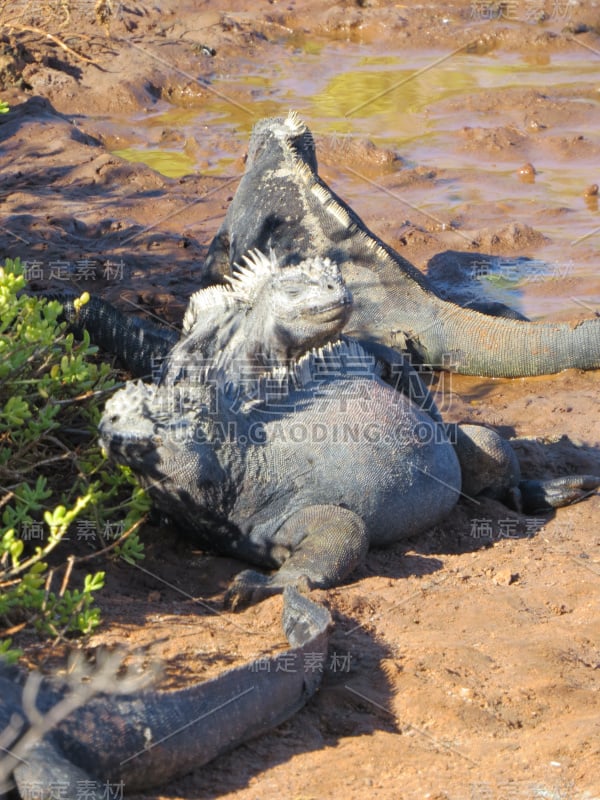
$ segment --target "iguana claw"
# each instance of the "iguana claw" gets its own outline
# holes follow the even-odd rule
[[[310,590],[310,582],[307,576],[300,576],[292,581],[276,581],[277,575],[273,576],[265,575],[254,570],[244,570],[235,577],[225,595],[224,602],[224,607],[232,611],[237,611],[261,601],[266,598],[284,591],[286,586],[292,585],[303,594],[307,594]]]

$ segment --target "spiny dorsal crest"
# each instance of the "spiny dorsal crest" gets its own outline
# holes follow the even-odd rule
[[[373,355],[366,352],[357,341],[349,339],[344,339],[329,343],[321,347],[308,352],[287,370],[289,376],[296,385],[303,387],[316,384],[340,377],[363,377],[372,378],[381,374],[381,369]]]
[[[243,264],[235,263],[236,273],[232,276],[224,276],[229,285],[229,290],[237,300],[252,305],[266,281],[274,275],[277,269],[277,261],[273,253],[268,257],[259,250],[255,249],[250,251],[242,257]]]
[[[290,110],[284,121],[279,120],[272,131],[282,144],[287,152],[292,165],[300,166],[304,165],[312,172],[317,172],[316,146],[312,133],[306,124],[295,111]]]
[[[285,125],[288,129],[290,135],[297,136],[301,135],[307,132],[308,128],[305,122],[301,118],[296,111],[290,110],[285,120]]]
[[[356,227],[348,211],[334,198],[329,189],[318,181],[316,173],[306,161],[295,156],[293,163],[293,169],[298,178],[302,180],[308,190],[314,195],[325,211],[335,217],[342,226],[347,229],[355,229]]]
[[[344,228],[350,228],[352,224],[352,220],[348,212],[331,194],[324,186],[315,181],[311,187],[312,193],[320,202],[328,213],[335,217]]]
[[[235,264],[237,271],[234,277],[224,276],[229,285],[212,286],[198,291],[192,295],[185,313],[182,326],[184,334],[189,333],[203,313],[217,309],[228,310],[243,304],[252,304],[267,279],[272,276],[277,265],[273,253],[269,258],[257,249],[243,256],[243,265]]]
[[[381,375],[381,368],[374,357],[365,351],[359,343],[353,340],[339,340],[308,352],[295,362],[274,367],[259,374],[253,374],[251,384],[243,387],[239,396],[241,409],[245,414],[256,408],[264,409],[270,407],[274,410],[280,403],[282,410],[290,410],[295,402],[300,402],[306,390],[310,396],[316,391],[318,396],[319,390],[339,378],[353,379],[364,378],[371,380]],[[294,392],[301,393],[294,399]]]

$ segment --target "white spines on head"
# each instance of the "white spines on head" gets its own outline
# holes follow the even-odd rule
[[[304,134],[308,129],[305,123],[295,110],[290,110],[285,120],[284,124],[287,129],[289,134],[293,136],[298,136]]]
[[[266,281],[272,277],[277,267],[277,260],[272,252],[268,257],[258,249],[253,249],[242,257],[243,264],[234,264],[236,270],[234,276],[226,276],[231,294],[236,300],[252,305]]]
[[[287,270],[294,271],[294,274],[303,276],[307,280],[321,285],[325,282],[334,284],[341,287],[345,284],[342,273],[337,263],[328,257],[322,257],[318,255],[306,259],[293,266],[286,267]]]
[[[256,248],[242,257],[243,264],[235,264],[236,272],[234,276],[225,276],[228,285],[211,286],[194,293],[191,297],[183,319],[182,331],[184,335],[188,334],[205,313],[221,309],[225,311],[241,304],[252,304],[256,298],[266,279],[271,276],[276,265],[274,255],[268,257]]]
[[[224,310],[232,307],[235,303],[235,298],[228,286],[220,285],[208,287],[195,292],[190,298],[183,320],[182,327],[182,333],[185,335],[189,333],[195,325],[208,310],[213,311],[220,308]]]

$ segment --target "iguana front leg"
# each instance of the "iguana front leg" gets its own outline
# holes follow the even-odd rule
[[[247,569],[236,576],[226,595],[224,604],[234,610],[259,601],[270,595],[282,592],[286,586],[295,586],[304,592],[312,588],[327,588],[337,584],[363,561],[367,552],[369,543],[367,531],[363,520],[351,510],[333,505],[313,505],[295,512],[278,531],[276,536],[277,542],[297,542],[286,557],[282,557],[282,567],[271,576]]]

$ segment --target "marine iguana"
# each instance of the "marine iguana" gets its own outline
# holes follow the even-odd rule
[[[231,604],[257,599],[291,583],[326,588],[342,580],[364,557],[369,545],[382,545],[423,532],[443,519],[456,503],[462,483],[459,462],[443,427],[406,397],[380,379],[374,359],[355,342],[340,341],[308,353],[289,369],[276,369],[257,382],[253,398],[231,386],[219,374],[200,383],[181,380],[172,386],[130,382],[108,400],[99,426],[101,442],[113,460],[129,466],[161,510],[178,523],[199,546],[278,571],[271,578],[253,572],[243,573],[230,592]]]
[[[412,353],[419,360],[440,369],[447,362],[459,373],[495,377],[512,377],[548,374],[572,367],[583,369],[600,368],[600,318],[571,323],[540,323],[490,316],[441,299],[423,274],[370,231],[356,213],[341,200],[318,175],[315,145],[309,129],[293,111],[285,118],[264,119],[256,124],[251,135],[245,172],[223,222],[210,247],[204,269],[215,280],[230,273],[235,263],[249,250],[273,251],[280,265],[286,266],[316,255],[338,263],[354,299],[354,310],[344,332],[362,341],[369,340]]]
[[[308,656],[326,658],[331,618],[327,610],[290,588],[284,592],[283,627],[291,649],[262,660],[260,672],[246,665],[230,669],[215,678],[181,690],[165,692],[152,689],[125,695],[101,694],[77,709],[17,759],[11,756],[11,751],[23,734],[6,738],[10,723],[36,721],[26,719],[22,676],[0,663],[0,778],[10,773],[22,798],[51,797],[105,799],[111,786],[116,793],[122,781],[126,792],[152,787],[197,768],[230,749],[275,727],[298,711],[317,690],[321,679],[321,671],[310,668]],[[65,688],[44,684],[38,694],[36,708],[43,715],[65,696]],[[294,669],[280,670],[277,661],[283,656]],[[0,798],[11,786],[0,781]]]
[[[258,250],[244,255],[234,277],[228,277],[229,286],[214,286],[199,291],[191,296],[183,321],[181,340],[170,351],[160,378],[161,382],[174,382],[204,366],[217,367],[229,380],[239,382],[243,375],[292,362],[315,346],[320,346],[338,337],[351,312],[352,299],[336,263],[316,256],[282,271],[273,256],[268,257]]]
[[[205,372],[200,382],[187,376],[158,385],[130,382],[108,400],[99,426],[101,443],[113,459],[131,468],[158,507],[179,525],[199,546],[277,571],[270,577],[251,570],[242,572],[232,585],[227,598],[232,605],[254,601],[290,585],[327,588],[341,581],[362,561],[369,546],[385,545],[423,532],[443,520],[456,503],[462,487],[461,466],[444,424],[382,380],[376,360],[354,340],[340,340],[308,353],[290,366],[267,371],[255,381],[254,392],[234,386],[219,370]],[[555,490],[568,486],[580,494],[589,482],[598,487],[600,478],[586,477],[550,482]],[[513,454],[509,469],[517,462]]]

